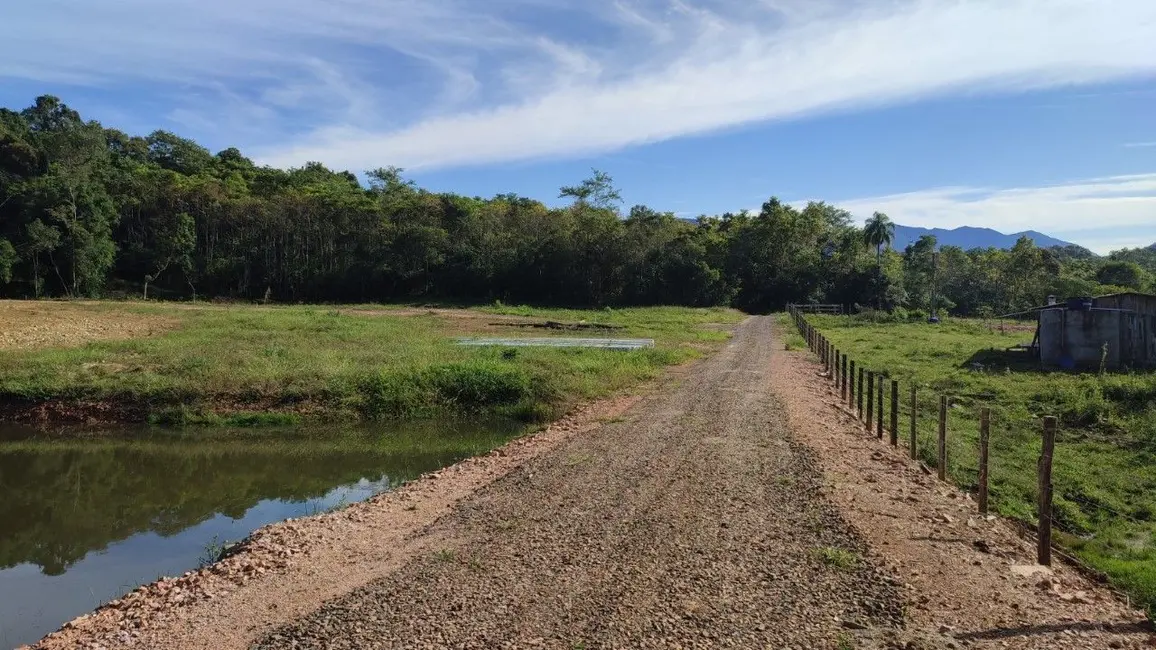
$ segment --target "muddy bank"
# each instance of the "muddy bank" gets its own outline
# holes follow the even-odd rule
[[[0,399],[0,422],[16,423],[42,429],[64,426],[92,426],[139,423],[147,421],[149,407],[138,402],[102,400],[98,401],[78,400],[33,400],[8,397]]]
[[[0,422],[20,424],[44,431],[79,430],[120,425],[155,424],[169,426],[286,426],[304,419],[335,420],[357,420],[357,414],[336,410],[315,402],[272,397],[254,401],[231,396],[209,397],[192,404],[180,402],[156,403],[133,397],[102,399],[55,399],[38,400],[0,395]]]

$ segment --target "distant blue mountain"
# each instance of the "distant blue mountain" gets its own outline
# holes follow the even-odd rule
[[[990,247],[1008,249],[1012,248],[1020,237],[1025,236],[1033,240],[1036,246],[1043,248],[1072,245],[1071,243],[1034,231],[1027,231],[1010,234],[1004,234],[992,229],[965,226],[953,229],[944,229],[938,228],[930,229],[896,224],[894,240],[891,247],[900,253],[909,245],[925,235],[935,236],[940,246],[957,246],[965,250]]]

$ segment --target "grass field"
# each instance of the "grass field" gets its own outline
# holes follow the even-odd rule
[[[472,310],[369,306],[327,307],[293,306],[279,307],[125,303],[7,303],[3,305],[5,329],[13,343],[0,348],[0,402],[40,403],[67,400],[129,405],[159,423],[284,424],[302,414],[331,418],[383,419],[430,416],[449,412],[494,413],[529,420],[546,420],[576,401],[608,395],[655,376],[662,367],[694,358],[727,340],[729,326],[742,318],[738,312],[724,309],[653,308],[585,311],[495,307]],[[455,345],[454,337],[480,333],[505,336],[549,335],[511,325],[546,320],[605,324],[620,327],[610,332],[555,332],[560,335],[655,338],[657,348],[631,353],[589,349],[469,348]],[[59,337],[41,331],[47,323],[88,323],[99,332]],[[124,326],[136,321],[152,323],[147,329]]]
[[[1156,373],[1142,372],[1074,374],[1042,371],[1035,363],[1017,353],[1003,352],[1007,347],[1032,340],[1033,330],[1020,324],[1002,331],[998,323],[951,319],[936,326],[923,323],[871,323],[854,318],[809,316],[809,321],[845,353],[871,370],[884,372],[901,381],[901,432],[908,431],[908,387],[913,380],[920,390],[919,451],[924,460],[934,464],[939,395],[949,395],[948,471],[951,478],[965,487],[975,488],[978,470],[978,419],[981,406],[992,408],[991,459],[991,504],[1003,514],[1029,521],[1035,520],[1036,470],[1043,416],[1054,415],[1060,422],[1054,461],[1055,515],[1059,542],[1141,601],[1151,612],[1156,610]],[[794,344],[806,348],[800,338]]]

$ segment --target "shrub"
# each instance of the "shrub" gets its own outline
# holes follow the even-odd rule
[[[523,369],[490,361],[437,365],[419,369],[387,372],[369,376],[360,382],[358,389],[362,399],[361,410],[366,417],[378,419],[428,416],[439,411],[475,412],[501,406],[511,406],[533,397],[530,377]]]

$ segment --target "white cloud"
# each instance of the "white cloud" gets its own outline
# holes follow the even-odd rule
[[[961,226],[987,227],[1006,233],[1034,230],[1087,247],[1100,254],[1124,247],[1146,246],[1156,241],[1156,173],[1090,179],[1056,185],[1004,189],[961,187],[946,187],[892,195],[836,201],[835,204],[850,211],[861,221],[876,211],[886,212],[896,223],[932,228],[953,228]]]
[[[1156,147],[1156,141],[1149,142],[1139,142],[1125,143],[1123,146],[1126,148],[1145,148]]]
[[[387,163],[424,168],[588,154],[763,121],[898,103],[957,92],[1000,92],[1127,79],[1156,74],[1156,1],[1136,0],[571,0],[122,0],[112,3],[83,0],[42,0],[7,9],[0,31],[0,76],[97,84],[144,82],[199,97],[172,112],[190,123],[231,125],[227,111],[237,98],[255,105],[245,113],[273,115],[262,159],[276,165],[296,165],[312,159],[355,171]],[[214,96],[224,100],[214,114]]]
[[[266,150],[265,160],[279,165],[315,158],[353,169],[387,159],[414,169],[593,153],[760,121],[791,118],[804,114],[887,104],[965,90],[1005,91],[1120,79],[1156,73],[1156,39],[1152,38],[1156,7],[1150,0],[1011,0],[966,2],[919,0],[846,8],[842,14],[800,21],[781,11],[766,10],[761,23],[726,7],[673,3],[666,20],[682,30],[675,48],[652,47],[643,56],[621,56],[615,51],[590,56],[604,59],[603,69],[634,71],[611,81],[596,74],[592,80],[558,86],[505,103],[420,120],[397,130],[361,129],[341,139],[324,130],[289,146]]]

